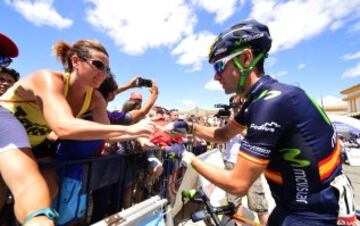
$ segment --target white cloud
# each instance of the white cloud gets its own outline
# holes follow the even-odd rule
[[[306,67],[306,66],[307,65],[302,63],[298,65],[298,70],[300,70]]]
[[[276,78],[284,76],[288,74],[288,71],[279,71],[281,72],[274,73],[273,76],[274,77]]]
[[[92,3],[93,7],[86,9],[86,18],[88,22],[98,30],[105,33],[125,52],[129,54],[141,54],[148,49],[162,46],[166,46],[170,47],[177,42],[183,37],[191,34],[196,23],[196,18],[189,6],[184,3],[184,0],[155,0],[147,1],[139,0],[125,1],[109,0],[105,1],[95,0],[84,0]]]
[[[350,53],[343,56],[342,55],[342,59],[348,61],[346,60],[350,60],[359,59],[360,57],[360,50],[359,52],[353,53],[350,54]]]
[[[172,51],[171,54],[178,56],[177,63],[181,65],[192,65],[192,71],[196,71],[201,70],[203,61],[207,59],[208,54],[209,50],[209,47],[214,40],[216,36],[208,32],[199,32],[201,33],[191,35],[182,40]]]
[[[25,0],[5,0],[6,3],[11,6],[17,11],[23,15],[27,20],[36,25],[39,26],[45,25],[55,27],[59,29],[63,29],[72,26],[73,22],[71,19],[62,17],[56,10],[53,6],[53,0],[39,0],[35,1]]]
[[[236,4],[237,0],[220,0],[222,1],[216,0],[192,0],[193,4],[200,7],[204,9],[210,13],[214,13],[216,14],[215,21],[217,23],[221,23],[223,22],[233,15],[236,9]],[[240,0],[240,6],[244,5],[244,0]]]
[[[221,84],[219,82],[215,80],[210,80],[212,81],[207,82],[204,87],[206,90],[217,91],[221,91],[223,90]]]
[[[318,35],[327,29],[337,29],[346,24],[346,22],[351,21],[349,18],[354,17],[359,13],[360,4],[360,0],[318,0],[314,1],[296,0],[292,0],[284,2],[277,0],[252,0],[253,7],[250,16],[268,25],[273,39],[272,52],[285,49],[291,48],[302,41],[310,39]]]
[[[184,100],[182,101],[183,105],[190,106],[196,106],[197,102],[197,101],[189,99],[188,100]]]
[[[332,96],[326,96],[321,99],[319,99],[316,101],[320,104],[318,105],[329,106],[327,107],[332,106],[347,106],[347,102],[344,101],[340,98]]]
[[[352,78],[360,76],[360,61],[356,66],[347,70],[343,73],[341,77],[344,78]]]

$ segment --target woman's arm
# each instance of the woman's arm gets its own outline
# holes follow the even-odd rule
[[[63,88],[64,86],[61,77],[57,76],[55,72],[45,71],[39,71],[37,74],[32,76],[33,88],[37,100],[41,107],[44,116],[49,126],[59,138],[66,139],[76,139],[83,140],[102,139],[111,141],[115,141],[133,139],[140,136],[146,136],[154,131],[154,125],[149,122],[144,122],[140,125],[137,124],[133,126],[105,125],[81,119],[78,119],[73,116],[72,110],[63,93]]]

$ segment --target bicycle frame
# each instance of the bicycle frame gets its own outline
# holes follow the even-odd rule
[[[243,216],[235,213],[235,207],[233,203],[229,203],[228,205],[219,207],[213,207],[211,204],[209,199],[203,190],[201,188],[194,192],[182,191],[182,197],[185,198],[189,198],[189,200],[196,203],[203,204],[205,205],[205,210],[198,211],[192,214],[191,217],[192,221],[195,222],[202,220],[203,220],[209,216],[212,220],[215,226],[225,226],[221,221],[218,216],[219,215],[226,215],[232,219],[251,226],[261,226],[261,225],[251,220],[250,220]],[[200,196],[198,197],[195,196]]]

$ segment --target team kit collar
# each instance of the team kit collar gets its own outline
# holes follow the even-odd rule
[[[257,97],[264,88],[264,85],[269,82],[274,80],[268,75],[264,75],[266,76],[262,76],[250,89],[246,96],[246,98],[250,100],[254,98],[255,97]]]

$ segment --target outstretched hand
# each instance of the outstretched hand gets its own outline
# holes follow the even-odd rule
[[[154,150],[157,146],[153,143],[151,142],[149,138],[141,137],[140,136],[137,140],[140,144],[142,148],[142,150],[146,151],[150,150]]]
[[[183,121],[175,121],[177,122],[172,122],[167,124],[167,125],[163,127],[164,131],[165,131],[171,134],[180,135],[185,135],[191,132],[191,127],[187,122]]]

